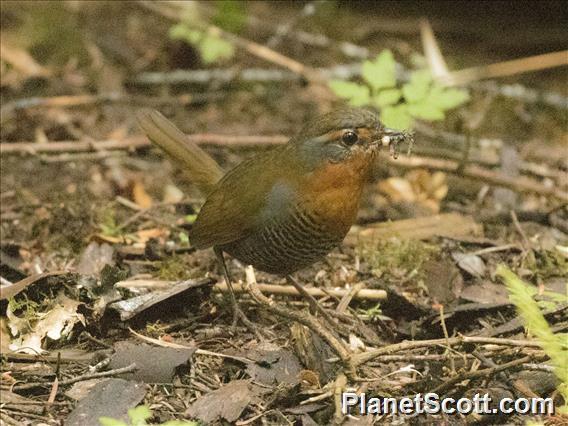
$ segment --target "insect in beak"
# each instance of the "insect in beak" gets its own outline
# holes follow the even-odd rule
[[[412,132],[399,131],[394,129],[384,128],[382,131],[382,135],[381,142],[384,147],[389,147],[390,154],[394,159],[398,158],[398,144],[405,141],[408,141],[408,146],[407,155],[410,155],[414,141],[414,133]]]

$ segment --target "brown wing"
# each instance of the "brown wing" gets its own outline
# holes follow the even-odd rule
[[[192,245],[198,248],[205,248],[224,244],[237,240],[246,236],[266,220],[267,208],[272,208],[267,204],[274,187],[280,182],[289,180],[290,173],[283,158],[287,155],[281,155],[287,146],[283,146],[260,154],[242,163],[226,174],[209,195],[198,216],[193,226],[189,236]]]

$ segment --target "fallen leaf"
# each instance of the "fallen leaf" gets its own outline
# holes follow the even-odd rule
[[[139,404],[143,399],[146,392],[144,384],[117,378],[111,378],[96,384],[88,394],[81,400],[77,404],[65,421],[65,426],[100,426],[99,417],[109,417],[123,421],[128,421],[128,410]]]
[[[247,364],[247,373],[257,382],[267,385],[271,385],[283,383],[294,386],[300,382],[300,373],[302,368],[298,360],[294,354],[284,349],[280,349],[275,351],[253,350],[246,352],[245,356],[257,362]]]
[[[485,275],[486,271],[486,266],[484,262],[480,256],[472,254],[468,254],[453,252],[452,257],[457,263],[460,268],[467,272],[474,277],[481,278]]]
[[[199,419],[205,423],[208,424],[218,419],[223,419],[231,423],[236,421],[241,415],[245,408],[254,401],[260,392],[259,388],[255,386],[248,380],[235,380],[218,389],[202,396],[192,403],[185,413],[186,416]]]
[[[144,209],[151,207],[153,203],[151,196],[147,193],[143,184],[141,181],[135,180],[132,185],[132,198],[135,203],[139,206]]]
[[[182,366],[189,367],[189,361],[195,350],[193,349],[182,349],[166,347],[159,347],[142,344],[136,344],[128,342],[119,342],[114,345],[115,353],[111,356],[110,368],[113,369],[125,367],[133,363],[137,365],[137,370],[124,376],[128,378],[147,383],[170,383],[175,375],[178,368]]]
[[[64,392],[66,396],[75,400],[78,401],[82,399],[87,396],[94,387],[95,386],[100,383],[109,380],[108,378],[104,378],[100,379],[92,379],[79,382],[72,385],[70,389]]]
[[[81,303],[69,298],[61,291],[53,302],[46,313],[39,313],[36,320],[30,320],[18,317],[12,312],[8,305],[7,314],[9,324],[12,334],[15,338],[10,346],[10,350],[33,354],[41,353],[45,352],[43,345],[45,337],[49,337],[52,340],[57,340],[69,334],[77,322],[85,324],[85,320],[83,316],[76,311]]]
[[[100,245],[96,242],[91,242],[87,247],[82,254],[77,267],[77,272],[84,275],[98,276],[105,265],[114,263],[113,262],[114,249],[108,244],[104,243]]]
[[[382,193],[393,203],[412,203],[425,207],[433,213],[438,213],[440,209],[440,202],[446,197],[448,190],[445,173],[437,172],[431,173],[426,170],[419,169],[410,171],[403,177],[393,177],[383,180],[378,183],[378,189]]]
[[[486,304],[503,303],[509,302],[509,293],[504,285],[493,283],[489,281],[477,281],[477,282],[464,288],[460,296],[461,298],[470,302]]]
[[[184,194],[179,188],[171,184],[169,184],[165,186],[163,196],[163,200],[161,200],[165,203],[177,203],[183,200]]]

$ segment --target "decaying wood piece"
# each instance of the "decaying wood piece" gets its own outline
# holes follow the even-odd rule
[[[389,222],[384,222],[368,225],[364,227],[353,227],[347,237],[345,242],[349,244],[355,244],[362,241],[371,241],[396,237],[403,239],[416,239],[423,240],[436,236],[457,238],[455,237],[478,236],[482,235],[482,225],[475,222],[471,216],[466,216],[456,213],[448,213]]]

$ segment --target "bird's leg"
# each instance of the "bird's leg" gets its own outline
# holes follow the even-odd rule
[[[258,330],[256,326],[250,321],[242,311],[239,306],[236,300],[235,293],[233,288],[231,279],[227,268],[222,249],[214,246],[214,251],[218,261],[222,268],[224,276],[230,295],[233,314],[232,328],[235,328],[239,318],[245,326],[258,335]]]
[[[337,326],[337,322],[333,320],[330,316],[312,295],[311,295],[289,274],[286,278],[287,282],[295,287],[298,291],[308,302],[314,311],[316,311],[331,325],[335,327]]]

